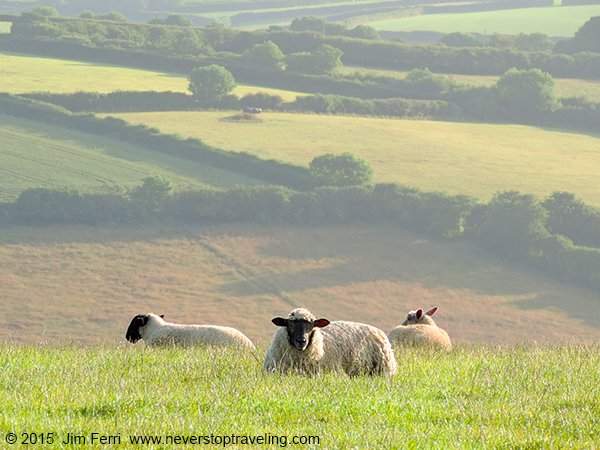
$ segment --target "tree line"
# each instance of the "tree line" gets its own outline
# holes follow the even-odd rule
[[[346,30],[329,34],[329,30],[338,26],[313,18],[303,18],[293,22],[290,30],[272,28],[268,30],[246,31],[234,30],[218,25],[196,28],[188,26],[157,24],[134,24],[117,20],[77,19],[62,18],[39,8],[29,13],[24,13],[15,20],[10,33],[13,37],[74,43],[95,47],[150,51],[162,54],[195,57],[214,57],[243,56],[253,47],[269,41],[277,45],[288,60],[289,69],[296,71],[318,66],[323,46],[330,52],[337,50],[344,64],[396,70],[408,70],[418,67],[428,67],[435,72],[487,75],[499,75],[513,67],[520,69],[538,68],[556,77],[600,78],[600,51],[596,38],[600,24],[596,17],[583,24],[571,41],[559,42],[553,50],[546,48],[541,51],[534,44],[530,52],[511,47],[493,47],[486,44],[455,47],[446,45],[418,45],[378,39],[376,35],[366,32],[352,38]],[[537,41],[534,37],[527,42]]]

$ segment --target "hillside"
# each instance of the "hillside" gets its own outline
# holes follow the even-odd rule
[[[495,261],[472,246],[454,242],[437,242],[388,226],[277,227],[271,226],[219,226],[195,228],[43,228],[5,229],[0,236],[0,296],[3,306],[0,316],[0,341],[62,343],[122,342],[127,325],[135,314],[150,311],[164,314],[172,321],[226,324],[238,327],[259,343],[266,344],[274,329],[269,320],[301,304],[330,319],[352,319],[372,323],[387,330],[401,322],[410,308],[440,305],[437,322],[448,330],[456,342],[501,344],[593,341],[600,339],[600,305],[594,292],[553,281],[539,275]]]
[[[188,92],[188,81],[186,76],[174,74],[95,63],[29,55],[5,53],[0,53],[0,73],[2,77],[2,85],[0,91],[15,94],[34,92],[70,93],[81,91],[105,93],[120,91],[159,91]],[[257,92],[265,92],[275,95],[279,95],[285,100],[290,101],[302,93],[291,91],[244,85],[237,85],[233,93],[239,96]]]
[[[569,6],[537,8],[526,8],[456,14],[429,14],[410,17],[381,20],[367,24],[378,30],[383,31],[433,31],[443,33],[464,32],[515,34],[543,33],[551,36],[572,37],[579,27],[591,17],[600,14],[600,5],[586,5],[582,6]]]
[[[600,194],[596,188],[596,181],[600,175],[600,139],[592,136],[519,125],[478,124],[340,116],[270,113],[262,113],[263,122],[257,124],[224,122],[220,119],[232,113],[224,112],[178,112],[115,114],[131,123],[142,123],[158,128],[165,133],[176,133],[186,137],[199,137],[209,145],[232,151],[247,151],[265,159],[271,158],[306,166],[314,156],[330,152],[338,153],[348,151],[368,161],[372,165],[376,182],[395,182],[428,190],[446,191],[453,194],[468,194],[487,201],[498,190],[517,190],[544,196],[556,190],[573,192],[590,204],[600,205]]]
[[[161,176],[170,180],[175,191],[205,188],[229,188],[234,186],[259,184],[256,180],[165,154],[151,151],[110,139],[6,116],[0,114],[0,197],[0,201],[12,201],[24,190],[30,188],[68,189],[88,193],[112,193],[141,184],[141,179],[152,176]]]

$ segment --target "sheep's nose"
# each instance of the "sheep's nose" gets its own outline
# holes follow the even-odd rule
[[[306,342],[307,341],[306,338],[302,337],[298,338],[296,340],[298,344],[304,345]]]

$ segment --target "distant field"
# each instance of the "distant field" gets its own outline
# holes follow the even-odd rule
[[[11,23],[9,22],[0,22],[0,34],[5,33],[9,33],[11,29]]]
[[[56,189],[75,189],[80,191],[97,193],[120,192],[127,188],[141,184],[143,178],[151,176],[163,176],[172,181],[175,190],[209,187],[225,188],[241,184],[247,185],[256,184],[254,180],[185,160],[151,151],[109,139],[53,127],[0,115],[0,201],[10,201],[17,197],[19,193],[28,188],[40,187]]]
[[[553,36],[572,36],[591,17],[600,15],[600,5],[579,6],[535,8],[529,8],[483,12],[454,14],[432,14],[372,22],[367,24],[379,30],[392,31],[432,31],[444,33],[456,32],[503,33],[508,34],[531,33],[539,32]]]
[[[163,314],[172,321],[188,323],[214,323],[235,326],[260,345],[267,345],[275,327],[269,322],[273,316],[286,314],[294,307],[304,305],[325,318],[367,321],[387,331],[403,321],[409,309],[439,305],[436,323],[446,328],[456,343],[516,344],[521,342],[570,343],[600,340],[598,293],[554,281],[519,267],[513,268],[492,259],[473,246],[458,242],[436,242],[392,226],[336,226],[320,227],[219,225],[210,227],[130,227],[4,228],[0,234],[0,341],[40,343],[123,343],[126,328],[133,315],[150,311]]]
[[[41,91],[45,92],[68,93],[80,91],[91,91],[105,93],[117,91],[162,91],[187,92],[188,82],[186,76],[76,61],[14,54],[0,53],[0,91],[14,94]],[[292,100],[301,93],[267,88],[241,85],[233,92],[240,96],[253,92],[266,92],[282,96],[286,100]]]
[[[558,96],[562,98],[575,97],[583,97],[594,102],[600,102],[600,81],[560,78],[555,78],[555,91]],[[491,86],[495,84],[499,77],[495,76],[452,74],[439,74],[442,76],[447,76],[461,84],[467,84],[475,86]],[[360,73],[391,77],[400,79],[404,79],[408,72],[404,71],[397,71],[373,69],[356,67],[346,67],[340,70],[345,74]]]
[[[597,181],[600,177],[600,138],[581,134],[555,131],[519,125],[496,125],[354,117],[271,113],[262,113],[263,123],[234,123],[220,121],[231,112],[178,112],[173,113],[143,113],[121,114],[117,116],[133,123],[145,123],[166,132],[202,138],[208,144],[228,150],[247,151],[263,158],[272,158],[307,166],[312,158],[323,153],[348,151],[368,161],[374,169],[375,180],[381,182],[396,182],[429,190],[441,190],[456,194],[467,194],[488,200],[496,191],[512,189],[544,196],[556,190],[572,191],[590,203],[600,206],[600,192],[597,188]]]

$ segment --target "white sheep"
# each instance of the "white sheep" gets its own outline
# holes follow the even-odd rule
[[[142,338],[147,345],[156,346],[175,345],[190,346],[194,345],[217,346],[236,346],[253,349],[255,345],[244,334],[235,328],[212,325],[193,325],[169,323],[164,320],[164,315],[149,313],[134,316],[126,332],[126,339],[133,344]]]
[[[388,333],[388,338],[392,344],[397,343],[403,345],[440,347],[447,350],[452,349],[452,344],[449,336],[445,330],[437,326],[432,317],[437,312],[438,308],[437,306],[424,313],[422,308],[415,311],[410,311],[402,325],[397,326]]]
[[[383,331],[367,324],[345,321],[330,321],[323,318],[319,319],[304,307],[292,310],[287,318],[277,317],[271,320],[275,325],[280,327],[275,334],[265,359],[264,368],[268,372],[293,370],[302,373],[314,374],[329,370],[335,371],[342,370],[351,376],[363,374],[378,375],[394,375],[397,370],[397,365],[390,342]]]

